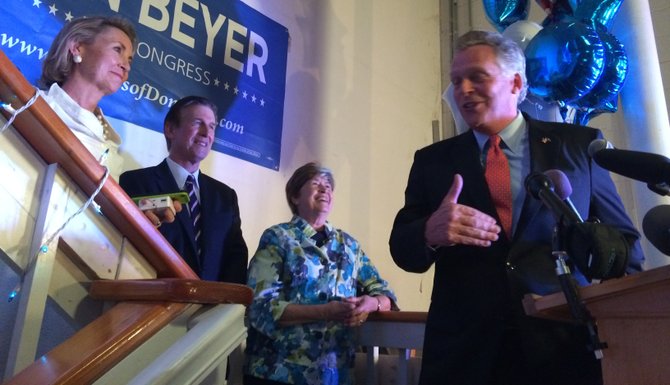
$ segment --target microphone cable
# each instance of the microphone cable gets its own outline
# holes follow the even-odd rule
[[[1,135],[13,122],[18,115],[26,109],[33,105],[39,96],[40,95],[39,90],[35,89],[35,94],[28,101],[25,105],[16,110],[12,107],[10,103],[7,103],[0,101],[0,107],[10,114],[11,114],[9,118],[5,123],[0,130]]]

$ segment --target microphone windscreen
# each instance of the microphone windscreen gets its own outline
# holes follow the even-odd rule
[[[670,256],[670,205],[659,205],[649,210],[644,216],[642,225],[644,234],[651,243],[660,251],[666,255]]]
[[[526,190],[530,195],[536,199],[540,199],[540,191],[545,190],[552,190],[553,192],[554,187],[552,181],[545,175],[541,173],[537,172],[531,172],[526,178],[524,183]]]
[[[656,154],[636,151],[615,149],[605,149],[594,154],[593,158],[596,164],[609,171],[647,183],[656,184],[670,182],[670,160],[664,156]]]
[[[572,188],[569,180],[564,172],[560,170],[556,169],[545,170],[544,174],[553,182],[554,188],[555,193],[559,196],[561,200],[564,200],[571,196],[572,192]]]
[[[611,143],[604,139],[594,139],[589,145],[587,150],[590,157],[592,157],[598,152],[605,149],[614,149],[614,147]]]

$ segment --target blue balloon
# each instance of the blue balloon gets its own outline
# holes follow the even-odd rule
[[[544,27],[562,21],[567,17],[572,17],[573,13],[577,6],[577,0],[535,0],[544,10],[547,16],[541,24]]]
[[[531,40],[525,51],[526,57],[526,72],[528,80],[529,92],[548,101],[556,101],[568,103],[586,95],[593,87],[601,76],[604,66],[604,47],[595,29],[583,23],[572,20],[555,23],[544,28]]]
[[[484,11],[488,19],[499,32],[503,31],[510,25],[517,21],[527,19],[530,5],[529,0],[483,0]]]
[[[576,10],[579,5],[583,0],[568,0],[569,5],[573,12]]]
[[[574,13],[574,15],[578,20],[589,21],[594,27],[601,26],[609,29],[609,25],[618,11],[623,1],[624,0],[581,0]]]
[[[607,112],[614,112],[612,111],[608,111],[603,109],[591,108],[580,108],[575,111],[572,123],[583,126],[587,126],[589,121],[602,113]]]
[[[586,108],[594,108],[608,112],[616,112],[617,108],[617,98],[625,80],[628,70],[628,59],[622,43],[613,35],[607,32],[601,27],[598,32],[605,49],[605,64],[602,75],[591,91],[581,98],[574,102],[575,106]]]
[[[529,94],[519,105],[519,109],[537,120],[557,122],[560,121],[565,121],[561,113],[559,104],[555,102],[549,102],[539,98],[531,94]]]

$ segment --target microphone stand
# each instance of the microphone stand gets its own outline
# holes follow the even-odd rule
[[[594,352],[596,359],[600,360],[603,356],[602,350],[607,348],[607,343],[600,341],[596,330],[595,321],[582,300],[578,291],[577,285],[573,278],[569,267],[566,262],[569,257],[565,250],[563,237],[565,225],[562,220],[558,220],[554,229],[553,240],[553,248],[552,255],[556,258],[555,262],[556,266],[555,270],[570,311],[574,319],[586,326],[589,334],[590,343],[588,348]]]

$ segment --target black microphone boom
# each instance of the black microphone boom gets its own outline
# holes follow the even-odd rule
[[[611,148],[609,144],[602,139],[595,139],[589,146],[589,153],[598,165],[607,170],[651,185],[664,184],[670,183],[670,159],[661,155],[643,152],[617,149]],[[603,147],[602,142],[608,144]]]

